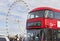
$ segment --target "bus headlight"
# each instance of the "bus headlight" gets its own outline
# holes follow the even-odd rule
[[[37,22],[37,26],[41,26],[41,22]]]

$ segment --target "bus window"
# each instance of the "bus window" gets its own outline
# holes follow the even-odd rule
[[[30,14],[28,14],[27,19],[30,19]]]
[[[44,34],[43,29],[38,30],[34,29],[36,30],[32,30],[32,32],[30,31],[28,31],[28,41],[41,41],[42,38],[43,40]],[[43,34],[43,35],[42,36],[42,34]]]
[[[60,38],[60,33],[58,33],[58,38]]]
[[[54,12],[49,10],[46,10],[45,13],[45,17],[48,18],[54,18]]]
[[[31,23],[27,23],[27,26],[41,26],[41,22],[33,22]]]
[[[31,15],[28,17],[33,18],[44,17],[43,14],[44,16],[45,11],[38,11],[34,12],[31,12],[27,15]]]
[[[56,19],[60,19],[60,13],[56,12],[55,13],[55,17]]]
[[[34,18],[34,14],[33,16],[32,14],[30,18]]]
[[[57,37],[57,41],[60,41],[60,30],[58,30]]]

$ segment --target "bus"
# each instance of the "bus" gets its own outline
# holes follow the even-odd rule
[[[32,9],[28,14],[27,22],[26,26],[27,32],[27,41],[60,41],[60,10],[56,9],[57,8],[47,7],[39,7]]]

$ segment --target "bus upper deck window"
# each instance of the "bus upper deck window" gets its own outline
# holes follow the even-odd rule
[[[46,10],[45,13],[45,17],[48,18],[54,18],[54,12],[49,10]]]
[[[27,19],[30,19],[30,14],[28,14]]]
[[[30,18],[34,18],[34,14],[33,16],[32,14]]]
[[[55,17],[56,19],[60,19],[60,13],[59,12],[55,12]]]
[[[40,16],[36,15],[36,18]]]
[[[45,12],[46,11],[34,11],[36,12],[32,12],[28,13],[31,15],[29,15],[30,17],[28,18],[34,18],[43,17],[41,18],[45,17],[43,16]]]

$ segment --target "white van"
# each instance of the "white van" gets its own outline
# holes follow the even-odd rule
[[[0,34],[0,41],[9,41],[8,37],[4,36],[1,36]]]

